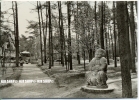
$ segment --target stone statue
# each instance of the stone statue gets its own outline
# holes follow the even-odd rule
[[[106,73],[107,71],[107,59],[103,56],[105,56],[105,50],[101,49],[97,49],[95,53],[95,57],[91,60],[88,66],[86,74],[87,82],[88,86],[96,86],[98,88],[108,88],[107,83],[106,85],[107,77]]]

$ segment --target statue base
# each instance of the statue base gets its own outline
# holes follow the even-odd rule
[[[85,85],[86,86],[82,86],[81,89],[82,91],[92,93],[108,93],[113,91],[115,89],[111,87],[105,88],[99,88],[95,86],[91,86]]]

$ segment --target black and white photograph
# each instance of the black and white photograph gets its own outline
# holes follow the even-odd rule
[[[47,1],[43,0],[39,1],[24,1],[0,0],[0,99],[38,99],[36,98],[45,99],[119,99],[123,98],[138,99],[138,27],[138,1],[81,1],[64,1],[66,0],[58,1]]]

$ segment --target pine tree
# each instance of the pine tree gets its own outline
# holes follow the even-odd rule
[[[135,27],[134,14],[133,5],[133,1],[131,1],[130,4],[130,12],[131,10],[130,19],[130,27],[131,33],[130,31],[131,35],[131,44],[132,42],[131,46],[131,50],[132,54],[131,52],[132,55],[131,59],[132,57],[132,72],[135,73],[136,73],[135,59]]]
[[[122,84],[122,97],[125,98],[132,98],[132,88],[131,81],[130,68],[130,64],[128,63],[131,63],[129,59],[129,55],[130,51],[129,49],[130,47],[129,42],[129,38],[128,23],[128,19],[127,6],[127,2],[125,1],[117,1],[117,20],[119,35],[118,33],[119,37],[119,44],[120,58],[121,68]]]
[[[101,24],[100,29],[100,40],[101,48],[104,49],[104,37],[103,24],[103,1],[101,1],[101,22],[100,26]]]
[[[15,4],[16,10],[15,9],[16,15],[16,31],[15,40],[15,44],[16,46],[15,45],[16,49],[16,67],[20,66],[19,65],[19,35],[18,22],[18,11],[17,2],[15,0]]]
[[[114,34],[114,64],[116,68],[117,66],[117,58],[116,55],[117,57],[116,50],[116,45],[117,47],[116,42],[116,31],[115,26],[116,28],[115,24],[116,26],[115,21],[115,2],[113,0],[113,11],[114,9],[113,14],[114,17],[113,20]]]
[[[38,14],[39,24],[40,36],[40,46],[41,58],[41,65],[43,65],[43,59],[42,46],[42,38],[41,27],[40,16],[40,12],[39,8],[40,10],[39,5],[37,0],[37,6]]]
[[[58,1],[58,5],[59,13],[59,22],[60,36],[60,40],[61,54],[61,63],[63,67],[64,65],[64,61],[63,57],[64,59],[64,55],[63,50],[64,52],[63,47],[63,37],[64,39],[63,34],[63,30],[62,21],[63,23],[62,19],[61,6],[61,1]]]
[[[71,44],[71,29],[70,31],[71,25],[71,1],[67,1],[67,7],[68,21],[68,65],[70,66],[70,70],[74,69],[72,67],[72,57]]]
[[[51,69],[52,63],[52,59],[53,61],[52,56],[52,52],[53,54],[52,49],[53,51],[52,46],[52,31],[51,18],[51,4],[49,0],[48,2],[48,7],[49,21],[49,69]]]

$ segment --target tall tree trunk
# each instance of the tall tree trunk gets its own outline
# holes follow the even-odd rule
[[[109,66],[109,60],[108,47],[108,41],[107,43],[108,37],[107,36],[108,34],[106,30],[106,18],[105,11],[106,13],[105,8],[105,0],[104,3],[104,28],[105,38],[105,42],[106,54],[107,62]]]
[[[129,63],[130,64],[130,69],[132,69],[132,54],[131,54],[132,53],[132,50],[131,49],[133,49],[131,48],[132,45],[131,45],[131,43],[130,43],[130,38],[129,38],[129,47],[130,47],[130,49],[129,49],[130,53],[129,53],[129,62],[131,62],[131,63]],[[128,24],[127,24],[128,30],[127,30],[129,34],[129,30],[130,28],[129,28],[129,25],[130,25],[130,18],[129,18],[128,8],[127,8],[127,17],[128,17],[128,20],[127,21]],[[128,36],[131,37],[131,36]],[[130,35],[130,34],[129,35]]]
[[[96,5],[97,1],[95,1],[95,27],[96,31],[94,32],[96,32],[94,37],[96,38],[93,40],[97,40],[97,10]]]
[[[83,48],[83,52],[84,64],[84,71],[85,69],[85,65],[86,67],[85,62],[86,59],[85,54],[85,50]]]
[[[137,45],[137,33],[139,33],[135,31],[135,52],[136,50],[135,56],[139,55],[138,54]],[[135,4],[136,14],[138,17],[138,1],[135,1]],[[137,56],[137,58],[136,61],[138,58]],[[137,27],[136,26],[136,28],[137,28]]]
[[[65,38],[64,31],[63,22],[63,18],[62,9],[61,11],[61,23],[62,35],[62,44],[63,48],[62,46],[63,50],[63,54],[62,53],[63,57],[62,55],[63,58],[62,63],[64,67],[64,58],[65,56],[64,55],[66,55],[65,51],[66,51],[64,47],[65,47]]]
[[[66,69],[67,69],[67,55],[66,55],[66,45],[65,42],[67,42],[65,41],[65,36],[64,36],[64,41],[63,41],[64,42],[64,60],[65,60]],[[63,30],[64,31],[64,29]],[[63,35],[65,35],[63,34]],[[64,32],[63,33],[64,33]]]
[[[83,56],[82,56],[84,61],[84,70],[85,70],[85,66],[86,66],[85,61],[86,60],[85,54],[86,52],[85,52],[85,48],[84,47],[82,47]],[[85,31],[85,25],[83,25],[83,35],[85,37],[85,33],[87,32]],[[88,51],[90,51],[87,49]],[[88,47],[89,48],[89,47]],[[88,53],[89,53],[89,52]]]
[[[45,59],[43,59],[46,64],[46,61],[46,35],[44,31],[44,24],[43,20],[42,9],[41,2],[39,2],[40,6],[41,19],[42,27],[43,31],[41,32],[43,32],[43,36],[44,46],[44,57],[42,58],[45,58]]]
[[[132,88],[131,81],[130,68],[130,64],[128,63],[131,63],[129,59],[129,55],[130,51],[129,49],[130,47],[129,43],[128,22],[127,7],[127,2],[125,1],[119,1],[115,2],[117,3],[117,19],[119,35],[119,41],[120,61],[122,67],[121,68],[122,84],[122,97],[125,98],[132,98]]]
[[[92,55],[93,50],[90,48],[88,53],[89,55],[89,63],[91,61],[93,57],[92,58],[93,53]]]
[[[63,51],[63,55],[62,53],[63,57],[63,67],[64,65],[64,59],[65,57],[65,62],[66,68],[67,70],[67,61],[66,52],[65,39],[64,31],[63,24],[63,17],[62,10],[60,10],[61,18],[61,28],[62,32],[61,30],[62,34],[62,39]],[[61,3],[61,2],[60,1],[60,3]]]
[[[131,35],[130,33],[131,37],[131,44],[132,42],[131,46],[131,50],[132,54],[131,52],[132,58],[131,56],[132,60],[132,72],[135,73],[136,73],[135,59],[135,27],[134,14],[133,5],[133,1],[130,1],[130,12],[131,10],[130,19],[130,25]]]
[[[51,53],[52,61],[51,62],[53,67],[54,65],[54,58],[53,53],[54,55],[53,46],[53,34],[52,29],[53,31],[52,27],[52,23],[51,26],[51,48],[52,52]],[[51,9],[50,8],[50,10],[51,10]]]
[[[67,1],[67,5],[68,17],[68,61],[70,66],[70,70],[73,70],[72,65],[72,57],[71,44],[71,34],[70,30],[71,18],[71,1]]]
[[[13,14],[14,26],[14,40],[16,37],[16,23],[15,10],[14,5],[14,1],[12,1],[12,6]],[[15,42],[14,45],[16,48]]]
[[[109,29],[110,31],[109,21],[107,25],[108,29],[108,35],[107,33],[109,44],[108,42],[108,46],[109,50],[108,49],[109,55],[109,59],[111,57],[110,54],[110,45],[111,47],[110,42],[110,34]],[[110,62],[109,63],[110,65]]]
[[[16,50],[16,67],[20,66],[19,65],[19,35],[18,22],[18,11],[17,2],[15,0],[16,13],[16,34],[15,38]]]
[[[137,59],[136,59],[138,62],[138,56],[137,58],[138,52],[137,47],[138,49],[137,45],[138,47],[137,40],[137,36],[138,32],[135,31],[135,38],[136,36],[135,41],[136,54]],[[135,1],[136,12],[137,18],[138,16],[138,1]],[[134,28],[137,29],[137,26]]]
[[[116,42],[116,37],[115,24],[115,2],[113,0],[113,8],[114,10],[113,15],[114,13],[113,23],[114,27],[113,25],[114,29],[114,64],[116,68],[117,66],[117,59],[116,55],[117,57],[116,50],[116,45],[117,47]]]
[[[40,13],[38,4],[38,0],[37,2],[37,6],[38,14],[39,24],[40,36],[40,46],[41,58],[41,65],[43,65],[43,60],[42,47],[42,39],[41,26],[40,17]]]
[[[101,41],[100,45],[101,43],[101,48],[104,49],[104,40],[103,27],[103,1],[101,1],[101,22],[100,26],[101,24],[100,29],[100,43]]]
[[[61,9],[61,1],[58,1],[58,5],[59,13],[59,22],[60,36],[60,40],[61,54],[61,63],[63,67],[64,65],[63,52],[63,34],[62,29],[63,31],[62,26],[62,20],[61,16],[62,18]]]
[[[2,36],[1,30],[1,25],[2,27],[1,23],[2,25],[1,18],[1,1],[0,3],[0,43],[1,41],[1,34]]]
[[[80,58],[79,45],[79,33],[77,33],[76,35],[77,39],[76,37],[77,43],[77,50],[78,48],[77,52],[77,56],[78,64],[80,64]],[[78,15],[79,17],[78,13],[78,9],[79,5],[77,0],[77,15],[76,20],[77,18],[77,24],[78,22]]]
[[[15,38],[16,30],[16,24],[15,26],[16,22],[15,17],[16,19],[15,15],[14,4],[13,0],[12,2],[12,6],[13,14],[14,26],[14,36]]]
[[[109,66],[110,64],[109,59],[109,55],[108,48],[109,50],[108,46],[109,48],[108,43],[108,41],[107,43],[108,39],[108,33],[106,31],[106,52],[107,62]]]
[[[99,42],[99,38],[97,26],[97,1],[95,1],[95,27],[96,31],[95,29],[94,41],[93,39],[94,43],[96,43],[98,46]],[[93,51],[93,57],[95,53],[95,45]]]
[[[113,42],[113,38],[111,30],[111,26],[110,28],[110,32],[111,40],[111,45],[112,57],[114,61],[114,49]],[[109,24],[110,26],[110,23]]]
[[[52,61],[51,59],[51,65],[54,66],[54,62],[53,51],[53,36],[52,29],[53,31],[52,27],[53,29],[52,24],[52,22],[50,22],[51,28],[51,33],[50,31],[51,35],[50,33],[51,37],[51,43],[50,41],[51,45],[51,57]],[[50,3],[50,17],[51,17],[51,1]],[[51,19],[51,18],[50,18],[50,19]]]
[[[2,25],[1,26],[2,22],[1,19],[2,21],[1,16],[1,1],[0,4],[0,42],[2,42],[2,36],[1,27]],[[2,67],[2,60],[0,63]],[[0,47],[1,49],[2,49],[2,47]],[[1,43],[0,45],[1,46]],[[4,50],[2,50],[2,51],[3,51]],[[3,75],[3,74],[2,73],[2,75]]]
[[[51,26],[51,51],[52,49],[51,54],[51,59],[52,57],[51,65],[54,66],[54,62],[53,49],[53,38],[52,27],[52,23]],[[51,10],[51,9],[50,8],[50,10]]]
[[[46,6],[46,31],[44,41],[44,63],[47,63],[46,52],[46,45],[47,33],[47,21],[48,17],[47,14],[47,10],[48,10]],[[46,4],[47,6],[47,2],[46,0]]]
[[[48,7],[49,21],[49,69],[51,69],[52,63],[52,32],[51,19],[51,8],[50,1],[48,1],[49,7]]]

